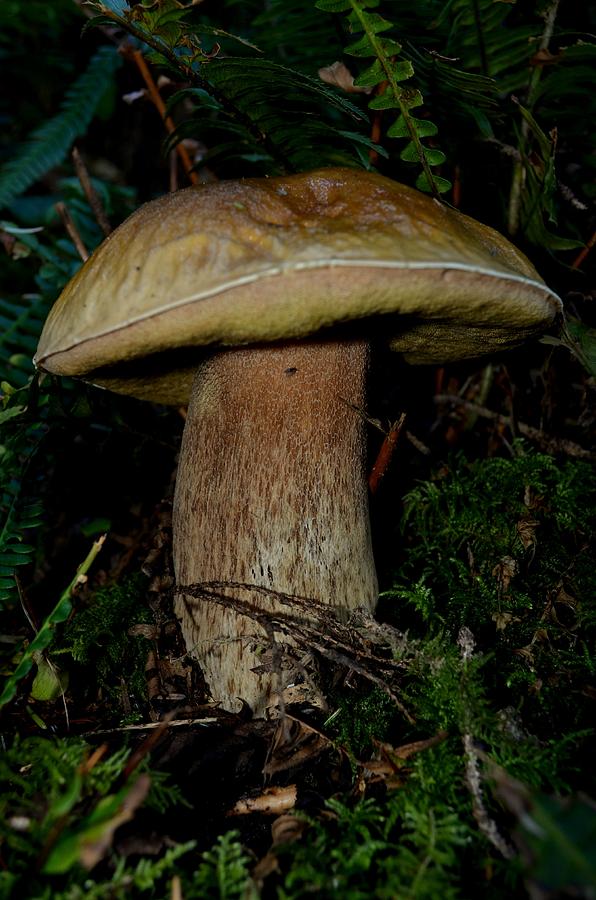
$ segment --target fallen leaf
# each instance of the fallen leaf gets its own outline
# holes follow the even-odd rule
[[[505,556],[500,561],[493,569],[491,574],[495,577],[499,585],[499,589],[503,592],[507,591],[511,581],[517,573],[519,568],[517,562],[513,557]]]
[[[297,790],[296,785],[289,785],[284,787],[270,787],[257,796],[240,799],[225,815],[231,816],[258,813],[269,815],[276,815],[294,807],[297,799]]]

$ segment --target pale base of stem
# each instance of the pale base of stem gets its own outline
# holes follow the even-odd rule
[[[195,377],[181,451],[174,507],[174,563],[178,586],[226,582],[220,592],[248,604],[259,613],[279,613],[311,622],[317,618],[306,598],[313,598],[329,606],[329,612],[344,620],[356,608],[374,609],[377,597],[377,582],[371,547],[365,465],[365,424],[361,411],[364,405],[368,355],[366,342],[310,342],[220,352],[200,367]],[[178,596],[176,607],[189,650],[199,661],[213,697],[226,709],[237,710],[242,697],[258,715],[276,701],[276,693],[285,687],[279,664],[271,665],[271,636],[258,621],[212,601],[188,595]],[[287,648],[293,641],[275,627],[275,641]],[[288,606],[276,592],[299,599]]]

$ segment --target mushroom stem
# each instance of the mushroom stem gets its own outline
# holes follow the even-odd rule
[[[363,407],[369,353],[366,341],[330,341],[276,345],[218,352],[199,368],[194,381],[181,450],[174,506],[174,560],[177,583],[180,587],[217,581],[235,585],[226,594],[248,603],[259,613],[297,612],[282,605],[275,592],[319,600],[344,619],[358,606],[373,610],[377,596],[377,581],[371,547],[365,467],[365,424],[357,409]],[[269,639],[263,627],[252,618],[222,604],[188,595],[178,595],[177,608],[187,645],[200,662],[213,697],[228,709],[237,709],[241,697],[259,714],[273,701],[279,686],[274,672],[255,674],[251,669],[266,667]],[[299,617],[312,622],[315,618],[305,599]]]

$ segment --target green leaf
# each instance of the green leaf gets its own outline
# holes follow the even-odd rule
[[[419,138],[431,136],[435,136],[438,131],[437,127],[432,121],[410,117],[409,122],[414,128]],[[405,138],[410,136],[410,132],[405,117],[401,114],[396,121],[389,128],[387,132],[389,137],[400,138]]]
[[[0,425],[5,423],[10,420],[19,416],[22,414],[25,408],[24,406],[15,406],[9,408],[5,410],[0,410]]]
[[[427,175],[426,172],[422,172],[416,180],[416,187],[424,192],[431,193],[435,190],[439,193],[444,193],[450,190],[452,186],[450,181],[434,174],[432,184]]]
[[[354,85],[361,87],[373,87],[381,83],[386,80],[386,72],[380,60],[376,59],[375,60],[372,65],[363,71],[354,81]]]
[[[590,374],[596,377],[596,329],[585,324],[577,318],[569,317],[564,322],[560,337],[546,337],[541,340],[545,343],[551,343],[557,345],[562,345],[575,355]]]
[[[365,30],[368,36],[379,34],[392,28],[392,23],[376,13],[368,13],[363,11],[364,3],[352,2],[353,11],[347,19],[353,31],[359,31]]]
[[[39,294],[29,294],[24,296],[14,297],[0,297],[0,379],[20,387],[24,385],[34,373],[32,359],[40,333],[48,311],[48,301]]]
[[[366,114],[349,99],[320,80],[268,60],[230,57],[211,61],[203,67],[221,109],[216,119],[201,114],[201,96],[194,97],[198,102],[197,113],[167,141],[169,147],[182,135],[194,134],[213,146],[216,154],[240,153],[243,158],[253,157],[257,161],[273,157],[289,161],[292,168],[302,170],[322,165],[353,165],[358,159],[358,149],[350,137],[355,122],[368,126]],[[252,131],[233,114],[238,109],[251,123]],[[234,138],[231,144],[221,133],[226,132]],[[217,129],[216,136],[212,137],[209,129]],[[255,133],[263,137],[259,143],[255,138]]]
[[[323,11],[333,13],[346,11],[352,8],[350,0],[317,0],[315,7]]]
[[[81,577],[85,575],[91,566],[103,543],[103,539],[99,539],[94,544],[69,585],[61,596],[53,609],[44,621],[36,635],[27,647],[23,649],[21,658],[14,672],[6,679],[0,699],[0,707],[11,701],[16,693],[18,683],[28,674],[32,667],[37,653],[44,650],[52,640],[54,627],[68,618],[72,608],[71,595]]]
[[[126,0],[102,0],[94,5],[101,10],[112,12],[118,15],[124,15],[131,10]]]
[[[374,48],[368,35],[365,35],[355,42],[345,47],[344,52],[348,55],[359,57],[367,57],[375,54]]]
[[[133,784],[128,784],[115,794],[102,797],[90,814],[84,817],[76,826],[63,832],[49,854],[43,867],[43,871],[48,874],[62,874],[67,872],[78,862],[89,870],[100,861],[110,847],[116,829],[122,824],[130,820],[147,795],[150,784],[149,776],[143,773]]]
[[[85,72],[78,78],[67,92],[60,112],[33,132],[25,144],[16,149],[12,159],[0,169],[0,207],[6,206],[51,169],[63,161],[76,138],[85,133],[116,71],[123,62],[116,48],[102,45],[91,59]]]
[[[419,145],[429,166],[439,166],[445,162],[445,154],[438,150],[431,150],[430,148]],[[406,162],[416,162],[420,160],[420,153],[414,141],[410,141],[404,148],[398,156]]]
[[[45,658],[43,654],[37,653],[35,657],[35,661],[37,666],[37,672],[31,686],[30,694],[33,699],[43,702],[54,700],[63,695],[68,683],[68,673],[63,673],[59,671],[55,665]]]
[[[369,102],[369,108],[376,110],[393,109],[400,108],[400,104],[399,99],[402,93],[402,89],[398,87],[397,90],[397,95],[392,87],[387,87],[386,90],[374,97]]]
[[[530,817],[523,822],[524,834],[536,854],[536,860],[532,868],[532,875],[538,881],[554,890],[559,890],[579,884],[594,890],[596,886],[596,809],[593,804],[582,798],[570,798],[563,800],[557,797],[543,796],[536,798],[530,815],[538,827],[538,831],[530,827]]]

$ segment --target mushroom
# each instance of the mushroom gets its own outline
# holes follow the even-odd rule
[[[40,340],[35,364],[52,373],[79,377],[112,390],[160,403],[189,404],[174,501],[174,564],[178,586],[228,584],[228,596],[243,603],[248,615],[199,593],[177,595],[176,606],[188,648],[199,660],[214,699],[234,710],[242,697],[258,715],[273,701],[278,679],[261,652],[269,643],[262,616],[283,610],[282,594],[297,598],[292,612],[312,621],[309,599],[327,605],[330,614],[345,618],[358,608],[375,609],[377,585],[370,535],[365,468],[365,406],[369,345],[382,340],[412,363],[444,363],[507,349],[549,326],[561,305],[525,257],[497,232],[412,189],[381,176],[352,169],[333,168],[284,177],[230,181],[188,188],[144,205],[109,236],[67,286],[49,315]]]

